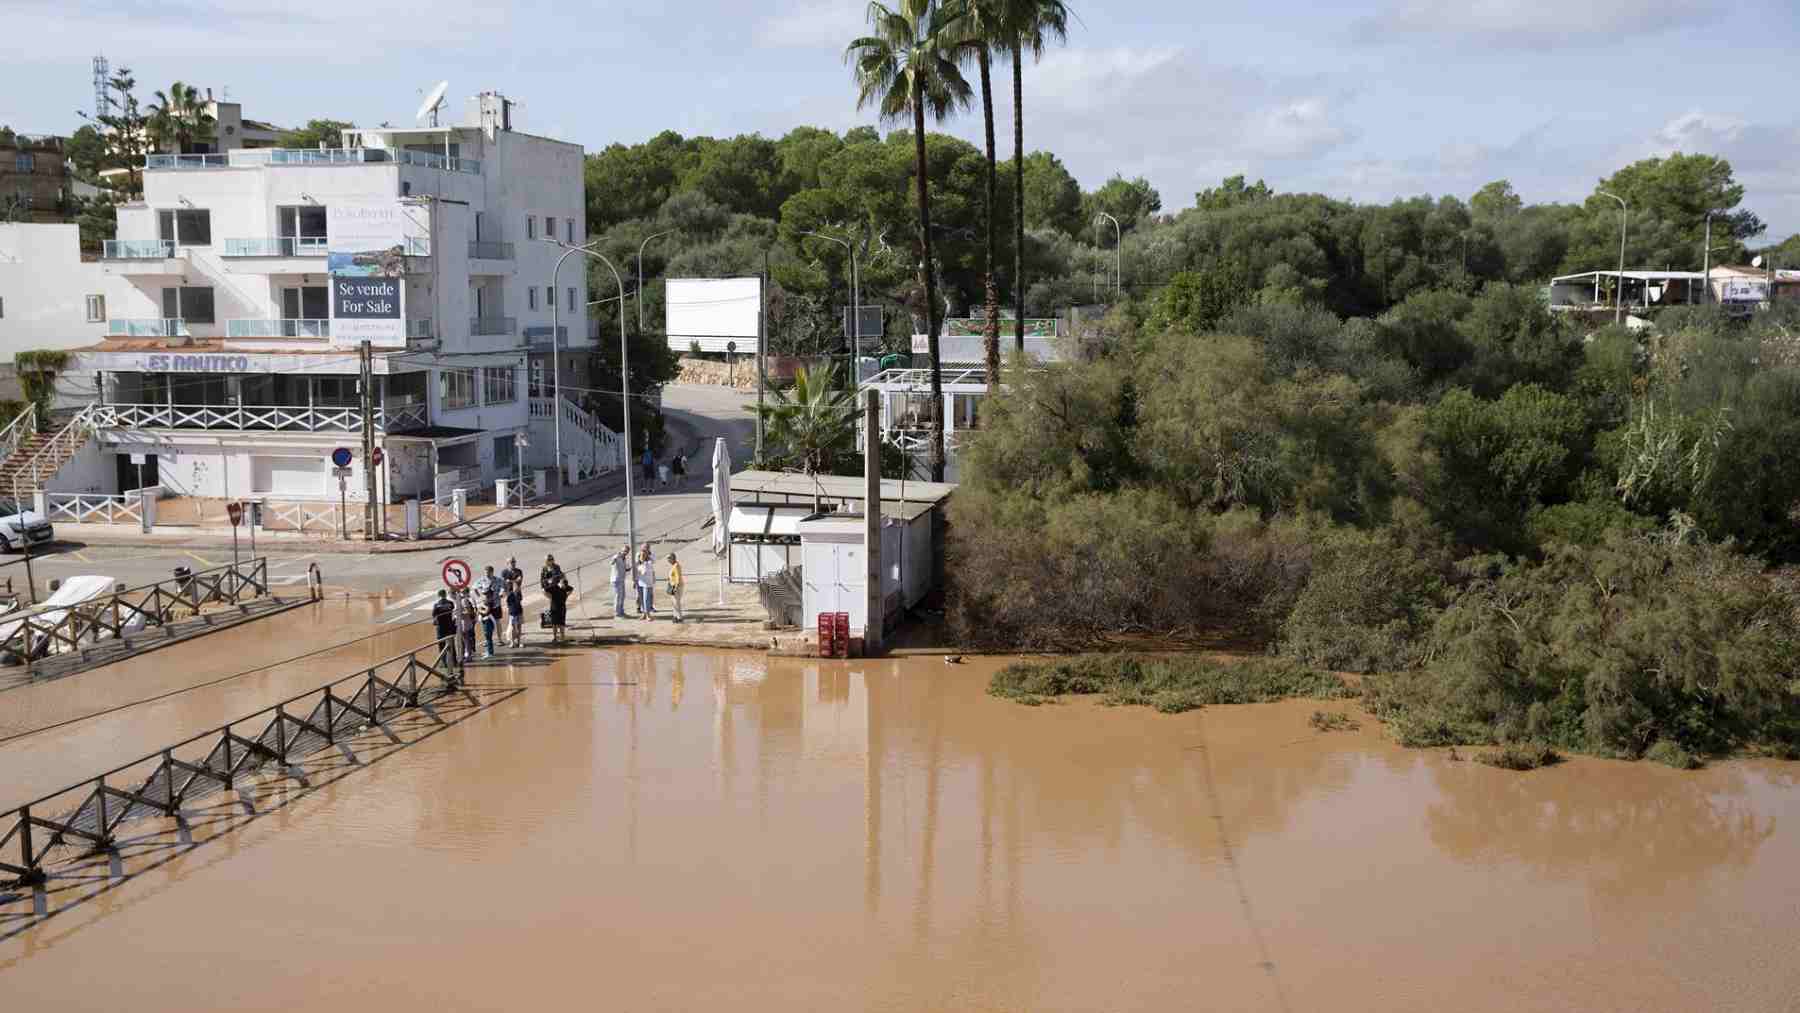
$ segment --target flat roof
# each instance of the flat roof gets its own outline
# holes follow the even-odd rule
[[[1685,271],[1632,269],[1621,272],[1614,270],[1601,270],[1554,277],[1551,284],[1582,279],[1593,279],[1599,277],[1614,277],[1622,275],[1628,279],[1644,281],[1669,280],[1689,280],[1696,281],[1705,280],[1706,276],[1703,272],[1693,271]]]
[[[824,498],[840,500],[852,499],[861,500],[864,496],[864,480],[860,477],[821,475],[809,476],[801,474],[748,469],[733,473],[731,491],[734,501],[744,497],[759,498],[765,495],[812,497],[815,493]],[[947,500],[956,488],[956,484],[882,479],[881,496],[884,514],[916,515]],[[901,507],[908,504],[920,507],[918,511],[902,511]]]

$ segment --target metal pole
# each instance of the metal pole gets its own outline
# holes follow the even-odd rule
[[[757,408],[755,424],[755,453],[759,464],[763,454],[764,424],[764,389],[766,385],[766,348],[769,341],[767,318],[767,291],[769,275],[769,251],[765,247],[763,271],[759,286],[758,378],[757,393]]]
[[[1704,276],[1703,287],[1704,294],[1702,303],[1710,305],[1712,301],[1710,283],[1711,221],[1715,213],[1709,211],[1705,218],[1705,233],[1703,253],[1703,272]]]
[[[29,525],[27,520],[21,524],[20,537],[27,577],[30,603],[35,605],[38,601],[35,590],[35,580],[31,562],[32,558]],[[24,518],[28,508],[20,496],[16,473],[13,482],[13,498],[20,516]],[[31,652],[29,642],[26,651],[28,657]]]
[[[560,365],[558,336],[559,324],[559,302],[555,300],[555,293],[559,283],[560,268],[569,255],[577,251],[570,247],[559,257],[554,267],[551,290],[553,321],[551,337],[552,353],[552,406],[553,442],[557,480],[557,496],[561,499],[564,487],[564,461],[562,451],[560,427],[561,410],[560,397]],[[554,236],[549,236],[549,241],[556,242]],[[620,311],[622,318],[623,306],[621,302]]]
[[[642,311],[642,295],[643,285],[642,256],[647,245],[651,240],[673,233],[674,228],[647,236],[640,244],[637,256],[637,287],[636,292],[637,318],[639,333],[642,334],[644,330]],[[621,314],[623,309],[621,301]]]
[[[596,240],[584,246],[568,247],[557,263],[557,270],[568,256],[578,252],[599,260],[614,274],[618,292],[621,359],[621,399],[628,528],[628,544],[636,546],[635,529],[635,510],[631,432],[631,399],[629,369],[629,357],[622,277],[611,260],[592,248],[602,241]],[[561,459],[560,444],[560,428],[557,429],[559,468]],[[558,402],[557,418],[560,419],[560,402]]]
[[[1626,201],[1617,195],[1604,191],[1595,191],[1600,195],[1613,199],[1621,205],[1621,228],[1620,251],[1615,298],[1615,324],[1621,324],[1623,315],[1625,255],[1628,208]]]
[[[881,482],[879,443],[879,392],[872,387],[864,393],[863,404],[864,425],[863,432],[864,474],[865,599],[864,657],[873,657],[882,653],[884,638],[884,561],[882,555]]]
[[[812,230],[800,230],[799,234],[828,240],[844,247],[847,251],[850,261],[851,308],[852,318],[851,330],[852,340],[852,360],[850,372],[850,383],[853,388],[859,381],[857,370],[860,353],[860,317],[856,250],[850,242],[840,238]]]
[[[364,541],[373,540],[376,536],[375,512],[377,508],[377,493],[373,458],[374,438],[374,412],[373,408],[374,390],[372,363],[372,346],[370,340],[363,340],[359,345],[361,395],[360,400],[365,488]]]
[[[1115,249],[1116,271],[1115,299],[1122,299],[1122,231],[1116,218],[1105,212],[1098,212],[1098,217],[1105,218],[1113,224],[1115,229]]]

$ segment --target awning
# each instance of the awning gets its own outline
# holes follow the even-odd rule
[[[814,512],[810,507],[754,504],[737,504],[733,508],[729,523],[729,532],[734,540],[752,537],[785,537],[799,539],[799,523]]]

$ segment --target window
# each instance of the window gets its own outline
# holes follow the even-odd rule
[[[448,369],[439,372],[440,386],[440,396],[443,408],[447,410],[471,407],[476,404],[475,377],[475,369]]]
[[[528,215],[526,220],[527,224],[526,234],[528,240],[532,240],[536,239],[536,217]]]
[[[566,221],[567,241],[571,244],[575,243],[574,224],[574,219],[571,218]]]
[[[401,196],[410,196],[412,192],[412,185],[410,181],[401,181]]]
[[[160,239],[187,246],[211,246],[210,211],[202,209],[181,210],[162,210],[157,212]]]
[[[556,220],[554,216],[545,216],[544,221],[544,233],[547,240],[554,241],[556,237]]]
[[[86,300],[86,320],[91,323],[102,322],[106,320],[104,295],[87,295]]]
[[[494,466],[496,470],[509,473],[515,469],[515,436],[511,435],[493,437],[493,452]]]
[[[34,171],[35,163],[34,155],[30,153],[20,152],[16,156],[15,165],[16,171],[22,173],[29,173]]]
[[[545,286],[545,300],[547,308],[556,308],[557,304],[555,290],[553,286]]]
[[[324,252],[327,234],[327,209],[322,204],[278,207],[279,234],[294,251]]]
[[[528,309],[534,311],[538,308],[537,303],[537,291],[535,286],[527,286],[528,304]]]
[[[481,369],[483,401],[486,405],[508,404],[516,400],[515,372],[513,367],[485,367]]]
[[[162,289],[162,300],[163,318],[173,320],[180,320],[187,323],[201,323],[210,324],[215,322],[215,307],[214,292],[211,287],[184,287],[166,287]]]
[[[576,300],[576,289],[572,286],[567,288],[566,294],[567,298],[566,307],[571,311],[580,307]]]

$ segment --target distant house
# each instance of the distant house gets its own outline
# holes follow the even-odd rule
[[[68,221],[68,178],[65,171],[64,141],[59,137],[19,134],[0,130],[0,220],[48,223]]]

